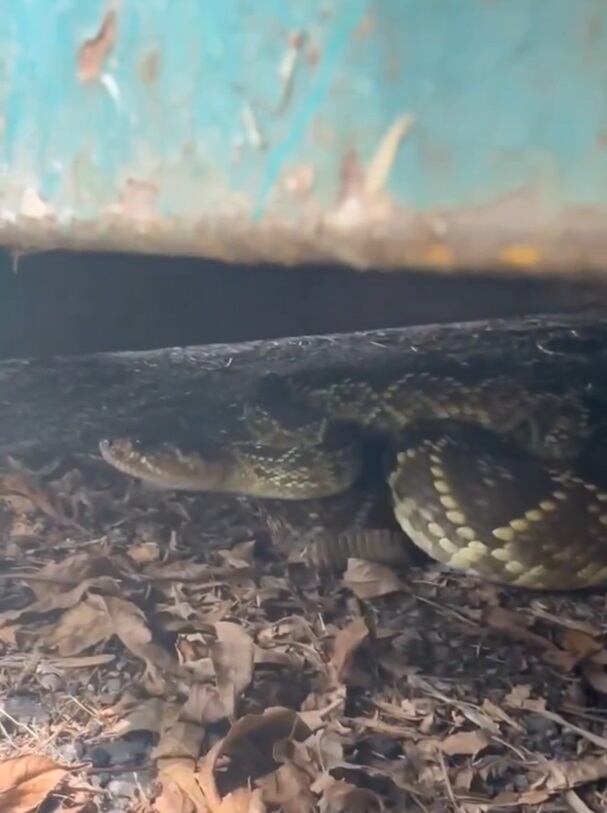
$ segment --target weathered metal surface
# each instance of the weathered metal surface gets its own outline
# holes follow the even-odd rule
[[[607,9],[604,0],[311,0],[301,4],[272,0],[114,0],[14,0],[3,4],[0,20],[0,240],[13,246],[114,248],[211,256],[230,260],[295,262],[337,260],[357,267],[506,268],[520,270],[600,270],[607,265]]]

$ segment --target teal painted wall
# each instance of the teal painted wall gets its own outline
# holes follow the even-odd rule
[[[397,117],[411,114],[415,121],[388,162],[380,192],[389,202],[387,214],[363,195],[363,209],[375,224],[405,222],[402,218],[496,206],[506,196],[532,194],[542,201],[538,224],[529,225],[529,202],[511,216],[514,234],[531,239],[556,217],[572,222],[588,207],[604,224],[602,207],[607,207],[607,5],[601,0],[271,0],[132,0],[117,5],[112,27],[103,34],[101,21],[112,7],[102,0],[4,0],[0,25],[0,232],[18,226],[22,234],[50,234],[68,242],[73,235],[85,243],[90,234],[118,245],[129,242],[129,231],[150,231],[152,222],[170,243],[188,250],[197,245],[192,235],[201,222],[200,250],[221,256],[228,229],[214,251],[204,224],[241,219],[254,237],[256,225],[274,218],[303,230],[338,211],[345,198],[362,196],[367,171]],[[82,48],[101,33],[100,54],[82,77]],[[271,248],[252,239],[255,250],[271,254]],[[308,234],[306,252],[313,254]]]

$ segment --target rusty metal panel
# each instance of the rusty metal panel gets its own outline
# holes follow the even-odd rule
[[[607,257],[607,4],[602,0],[311,0],[286,3],[282,0],[15,0],[4,2],[0,19],[0,241],[13,246],[113,248],[198,255],[249,262],[268,260],[288,263],[339,260],[356,267],[479,268],[568,271],[604,268]]]

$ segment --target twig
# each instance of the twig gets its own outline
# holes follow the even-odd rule
[[[444,756],[439,748],[438,755],[439,763],[442,771],[448,796],[455,811],[460,811],[461,809],[459,804],[455,796],[449,776]]]
[[[570,790],[565,793],[565,798],[572,810],[576,813],[595,813],[579,796],[574,790]]]
[[[569,722],[559,714],[547,710],[533,709],[533,713],[544,717],[576,733],[601,748],[607,750],[607,738],[600,736]]]

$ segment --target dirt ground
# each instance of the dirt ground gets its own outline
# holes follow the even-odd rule
[[[253,504],[242,498],[154,491],[111,471],[93,449],[78,448],[32,460],[16,446],[0,474],[0,812],[143,813],[264,813],[371,813],[388,810],[430,813],[497,811],[607,811],[607,605],[604,592],[554,595],[508,590],[427,564],[400,570],[351,559],[345,572],[329,577],[274,548]]]
[[[604,595],[558,596],[509,591],[429,566],[401,572],[353,559],[342,577],[322,577],[302,563],[288,562],[270,547],[245,500],[149,491],[106,469],[100,459],[51,460],[41,473],[15,468],[0,479],[3,568],[0,586],[0,811],[32,811],[48,796],[42,810],[101,811],[319,811],[474,811],[495,810],[598,811],[607,809],[607,651],[604,647],[607,611]]]

